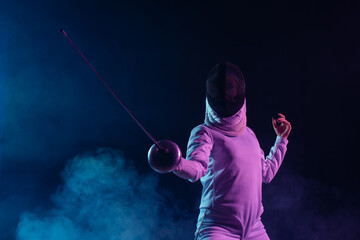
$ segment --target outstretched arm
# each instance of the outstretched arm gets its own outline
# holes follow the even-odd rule
[[[269,183],[273,179],[277,172],[284,158],[287,148],[287,144],[288,142],[287,137],[289,136],[291,129],[291,124],[286,120],[284,115],[279,114],[279,118],[275,120],[273,117],[272,121],[273,127],[277,135],[277,137],[274,145],[271,149],[269,155],[265,158],[262,149],[262,179],[264,183]]]
[[[209,160],[210,153],[213,145],[213,140],[211,134],[206,129],[203,125],[199,125],[192,130],[188,144],[187,151],[187,155],[186,159],[182,158],[180,163],[177,167],[173,172],[178,176],[184,179],[186,179],[192,182],[196,181],[206,174],[208,168]]]

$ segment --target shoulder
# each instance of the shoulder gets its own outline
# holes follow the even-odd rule
[[[202,133],[211,134],[210,131],[210,130],[207,126],[203,124],[200,124],[196,126],[192,129],[191,133]]]
[[[250,135],[257,139],[257,138],[255,134],[251,128],[247,126],[246,127],[245,131]]]
[[[200,138],[198,137],[205,138],[209,138],[211,142],[213,141],[213,137],[212,136],[211,131],[206,125],[202,124],[200,124],[193,128],[191,132],[191,138]]]

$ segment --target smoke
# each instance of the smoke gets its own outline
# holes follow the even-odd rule
[[[186,239],[191,238],[194,228],[194,219],[185,217],[185,213],[175,216],[176,201],[172,200],[171,206],[167,201],[169,194],[161,193],[157,190],[158,180],[158,175],[153,174],[141,175],[137,172],[131,162],[125,159],[120,151],[109,149],[100,149],[95,152],[90,152],[77,156],[69,161],[61,175],[63,183],[51,197],[54,204],[52,209],[44,209],[23,213],[18,224],[16,235],[16,240],[35,240],[46,239],[50,240],[95,239],[124,239],[128,240],[137,239]]]
[[[277,239],[291,239],[295,240],[310,239],[314,240],[333,239],[351,240],[360,238],[360,224],[358,206],[358,198],[355,196],[350,196],[335,186],[309,178],[304,178],[297,175],[284,172],[279,176],[269,185],[265,185],[263,189],[263,199],[265,211],[262,218],[270,238]]]
[[[68,161],[61,175],[63,183],[51,197],[54,205],[51,209],[41,209],[25,212],[21,215],[16,232],[16,240],[73,240],[78,239],[101,240],[124,239],[128,240],[139,239],[192,239],[195,226],[196,216],[189,214],[189,207],[174,199],[171,193],[162,191],[158,186],[159,178],[157,174],[138,174],[131,161],[125,159],[120,151],[109,149],[100,149],[95,152],[90,152],[79,155]],[[270,185],[264,185],[263,192],[263,200],[265,211],[262,218],[267,231],[271,239],[291,239],[295,240],[308,239],[316,240],[329,239],[359,239],[360,233],[359,229],[360,223],[356,197],[349,196],[335,186],[309,178],[304,178],[283,169]]]

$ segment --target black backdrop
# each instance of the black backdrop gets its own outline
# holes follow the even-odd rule
[[[36,239],[15,233],[23,212],[31,212],[40,219],[46,218],[54,207],[53,194],[64,182],[60,175],[68,160],[78,154],[104,147],[121,150],[128,161],[132,162],[139,178],[150,175],[159,180],[156,189],[165,200],[164,206],[173,214],[169,221],[179,226],[170,239],[191,239],[195,226],[201,187],[199,182],[192,184],[176,177],[172,174],[158,175],[152,172],[146,161],[147,150],[152,143],[104,88],[91,70],[58,31],[63,28],[97,69],[156,138],[176,140],[185,155],[187,140],[192,128],[203,121],[205,101],[205,78],[208,70],[216,63],[227,60],[237,64],[244,72],[247,88],[248,125],[254,130],[266,154],[276,138],[271,125],[271,117],[278,112],[284,113],[293,126],[284,163],[274,181],[263,189],[265,210],[263,220],[269,234],[273,239],[354,239],[359,236],[359,192],[357,138],[359,134],[358,122],[359,60],[359,3],[322,1],[283,2],[257,1],[188,2],[182,1],[139,1],[135,2],[103,1],[14,1],[0,2],[1,54],[1,112],[0,213],[0,239]]]

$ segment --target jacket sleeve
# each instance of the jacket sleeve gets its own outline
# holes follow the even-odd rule
[[[199,125],[192,130],[188,143],[187,150],[187,157],[182,159],[180,163],[177,168],[173,171],[176,175],[184,179],[194,182],[198,180],[205,175],[208,169],[210,153],[213,145],[213,141],[211,133],[207,130],[205,126]]]
[[[264,153],[261,149],[262,173],[262,181],[265,183],[270,183],[276,174],[284,158],[287,149],[287,145],[288,141],[287,139],[279,136],[277,136],[274,146],[271,149],[269,154],[265,159],[264,154]]]

